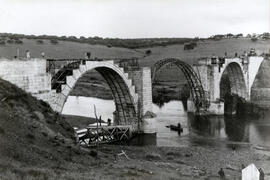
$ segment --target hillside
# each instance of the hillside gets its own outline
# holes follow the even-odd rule
[[[0,79],[0,145],[1,143],[0,152],[0,179],[20,179],[27,174],[29,179],[38,176],[44,177],[47,176],[45,171],[40,170],[45,167],[49,168],[58,167],[54,170],[60,170],[61,164],[66,162],[66,160],[70,159],[70,155],[76,148],[74,138],[74,131],[64,119],[53,111],[47,104],[34,98],[20,89],[6,81]]]

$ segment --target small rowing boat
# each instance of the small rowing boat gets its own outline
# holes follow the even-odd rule
[[[172,130],[180,132],[183,132],[183,128],[182,128],[180,123],[178,123],[176,127],[175,125],[170,125],[166,126],[166,127],[171,129]]]

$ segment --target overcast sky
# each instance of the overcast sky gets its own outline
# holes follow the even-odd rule
[[[44,34],[51,35],[68,35],[83,36],[87,37],[92,36],[130,38],[169,37],[207,37],[214,34],[237,33],[256,33],[269,32],[270,26],[270,0],[0,0],[0,32],[5,32],[40,35]]]

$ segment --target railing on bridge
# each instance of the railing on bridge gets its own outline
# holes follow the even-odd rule
[[[66,76],[71,75],[72,75],[74,69],[79,69],[80,64],[84,65],[88,59],[47,59],[47,72],[51,74],[52,76],[51,83],[52,89],[56,89],[57,92],[61,92],[61,86],[62,84],[66,84]]]

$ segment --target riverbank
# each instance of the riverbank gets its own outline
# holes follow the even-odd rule
[[[70,157],[64,160],[58,162],[56,166],[45,167],[37,165],[33,167],[31,165],[25,166],[15,166],[5,163],[0,164],[1,173],[0,178],[4,180],[16,177],[15,179],[91,179],[122,179],[157,180],[172,179],[190,180],[194,179],[203,180],[207,179],[212,180],[218,180],[218,170],[223,167],[227,179],[241,179],[241,164],[247,165],[253,163],[259,168],[263,169],[265,173],[265,180],[269,179],[270,171],[269,165],[270,161],[269,150],[267,156],[256,152],[254,148],[247,145],[240,145],[235,151],[231,150],[221,149],[209,146],[201,147],[196,146],[179,148],[147,146],[141,147],[131,146],[103,145],[96,149],[83,149],[78,150],[72,149],[70,152]],[[128,157],[127,159],[124,155],[118,156],[123,150]]]

